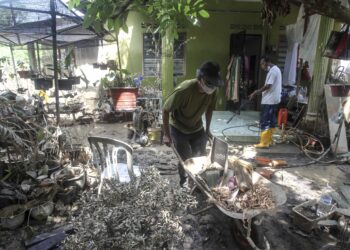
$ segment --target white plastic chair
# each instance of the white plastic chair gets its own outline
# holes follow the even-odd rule
[[[98,194],[100,194],[102,187],[104,178],[110,179],[114,179],[119,182],[128,182],[141,174],[137,166],[133,166],[133,160],[132,156],[133,150],[131,146],[125,142],[114,139],[102,137],[87,137],[93,154],[93,163],[99,171],[100,175],[100,182],[98,190]],[[120,151],[124,151],[126,155],[126,164],[121,162],[120,158],[118,162],[118,154]]]

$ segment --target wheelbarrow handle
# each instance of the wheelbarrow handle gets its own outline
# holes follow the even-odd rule
[[[175,154],[179,160],[180,164],[184,167],[185,167],[184,161],[183,161],[176,148],[175,149],[175,145],[172,143],[171,142],[171,147],[173,150]]]

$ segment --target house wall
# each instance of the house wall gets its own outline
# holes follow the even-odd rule
[[[293,8],[291,14],[284,18],[278,18],[272,27],[263,28],[260,11],[262,5],[258,2],[233,2],[230,0],[223,0],[219,1],[209,0],[206,8],[210,14],[210,19],[201,19],[201,27],[189,26],[185,29],[188,41],[185,48],[186,74],[184,77],[178,77],[175,79],[177,84],[186,79],[195,77],[196,70],[202,62],[209,59],[216,61],[220,64],[221,68],[222,77],[225,77],[227,71],[226,68],[229,60],[230,40],[230,35],[241,31],[245,29],[248,34],[259,34],[263,35],[264,44],[277,46],[279,37],[280,27],[295,22],[297,16],[298,8]],[[130,13],[128,20],[129,31],[127,34],[123,32],[119,34],[122,61],[122,65],[129,71],[135,74],[142,74],[142,52],[143,48],[142,39],[142,34],[146,31],[141,26],[142,22],[148,23],[148,19],[137,13]],[[216,107],[221,110],[225,108],[225,91],[223,87],[220,91],[220,96]],[[156,78],[148,77],[143,80],[143,85],[152,84]]]

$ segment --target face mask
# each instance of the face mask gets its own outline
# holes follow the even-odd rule
[[[268,72],[271,68],[271,66],[267,66],[266,71]]]
[[[211,88],[204,84],[203,80],[201,80],[201,87],[204,92],[209,95],[213,93],[216,89],[216,87],[212,88]]]

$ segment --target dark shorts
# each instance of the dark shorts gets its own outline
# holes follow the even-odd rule
[[[170,135],[173,143],[175,147],[183,161],[193,157],[202,156],[206,156],[206,148],[207,136],[204,129],[201,130],[192,134],[185,134],[180,131],[174,127],[170,125]],[[184,168],[179,163],[178,169],[179,167],[180,183],[186,179],[186,174]]]

